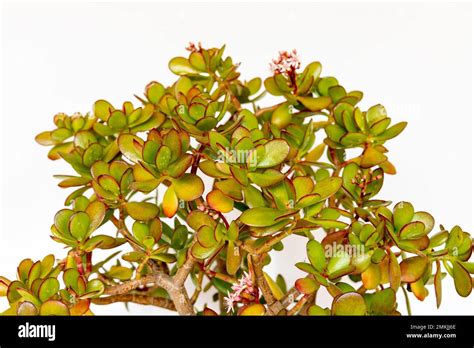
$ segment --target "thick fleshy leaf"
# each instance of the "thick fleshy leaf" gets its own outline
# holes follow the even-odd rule
[[[361,162],[360,164],[362,168],[369,168],[379,164],[387,160],[387,156],[386,156],[374,148],[372,147],[367,147],[362,156]]]
[[[216,224],[215,220],[214,220],[207,214],[203,212],[196,210],[194,210],[187,216],[186,221],[189,226],[196,231],[200,229],[203,226],[207,226],[214,227]]]
[[[364,287],[369,290],[376,289],[379,284],[380,284],[381,280],[381,268],[379,264],[375,264],[373,263],[369,265],[369,266],[363,273],[362,271],[361,277]]]
[[[366,315],[367,307],[365,302],[363,296],[356,292],[348,292],[340,295],[334,298],[332,305],[332,314],[335,315],[343,316],[347,315],[360,316]]]
[[[324,309],[321,307],[317,305],[313,305],[308,308],[307,314],[311,316],[326,316],[330,315],[330,312],[328,308]]]
[[[332,257],[330,258],[327,267],[327,273],[331,279],[335,279],[343,275],[350,273],[355,267],[351,264],[351,256],[346,253],[337,253]]]
[[[257,168],[267,168],[272,167],[278,165],[285,160],[289,153],[290,149],[288,144],[285,140],[281,139],[275,139],[266,143],[263,147],[263,149],[261,157],[257,150]],[[252,158],[251,154],[248,159]]]
[[[261,316],[265,315],[266,310],[264,305],[257,303],[249,305],[242,307],[243,308],[239,311],[239,315],[244,316]]]
[[[264,273],[264,277],[272,293],[276,300],[281,300],[285,295],[285,294],[281,287],[278,283],[278,277],[276,283],[265,271]]]
[[[168,168],[169,165],[172,157],[172,152],[171,150],[168,146],[165,145],[161,146],[157,154],[155,163],[158,170],[162,171]]]
[[[38,291],[39,297],[39,299],[43,302],[44,302],[49,299],[59,291],[60,284],[56,278],[46,278],[41,284]]]
[[[329,177],[317,183],[313,191],[313,193],[317,193],[321,196],[321,200],[325,199],[333,195],[334,194],[338,191],[342,184],[342,179],[338,177]]]
[[[182,249],[185,245],[187,241],[188,235],[188,231],[185,225],[180,225],[175,228],[175,230],[171,239],[171,246],[177,250]]]
[[[369,108],[366,114],[366,118],[369,125],[370,126],[379,121],[387,117],[387,113],[385,109],[382,105],[378,104]]]
[[[407,122],[400,122],[387,129],[381,134],[380,134],[375,138],[379,141],[385,141],[393,138],[397,136],[404,130],[407,125]]]
[[[215,231],[213,227],[207,226],[202,226],[198,231],[197,235],[197,239],[200,244],[204,247],[207,248],[211,248],[217,245],[218,244],[218,240],[216,238]]]
[[[280,129],[286,127],[291,121],[292,120],[292,116],[291,107],[289,103],[284,103],[282,104],[276,108],[272,115],[271,119],[271,123]]]
[[[235,179],[231,178],[232,179],[227,179],[219,181],[215,183],[215,187],[221,191],[224,194],[230,198],[234,200],[239,201],[243,199],[241,187],[240,185]]]
[[[215,247],[207,248],[203,247],[200,243],[194,243],[192,247],[191,248],[191,253],[195,258],[200,259],[202,260],[207,258],[214,254],[216,252],[216,248]]]
[[[434,282],[435,292],[437,307],[438,308],[440,307],[442,299],[442,275],[441,268],[438,260],[437,263],[437,270],[434,277]]]
[[[166,191],[164,195],[162,204],[163,208],[163,213],[169,218],[173,217],[176,213],[178,208],[178,198],[174,190],[173,186],[169,186]]]
[[[89,231],[91,220],[88,214],[84,212],[77,212],[70,218],[69,227],[70,232],[73,236],[79,240],[83,240],[87,235]]]
[[[104,100],[99,100],[94,103],[93,110],[94,115],[104,121],[107,121],[111,113],[114,109],[112,105],[108,102]]]
[[[296,280],[295,284],[295,288],[301,293],[305,294],[309,294],[313,293],[317,290],[319,289],[319,285],[314,279],[308,278],[301,278]]]
[[[211,208],[220,212],[225,213],[232,211],[234,205],[234,201],[230,198],[225,195],[219,190],[215,189],[217,190],[210,191],[206,198],[207,203],[208,203]]]
[[[395,310],[396,302],[396,293],[392,288],[388,288],[383,290],[376,292],[372,294],[366,294],[365,297],[368,309],[371,315],[390,315]]]
[[[417,256],[411,257],[404,260],[400,263],[401,275],[401,281],[409,283],[412,283],[416,281],[421,278],[425,271],[428,264],[428,260],[426,257]]]
[[[19,303],[17,310],[17,315],[22,316],[34,316],[38,314],[38,310],[35,305],[32,302],[26,301]]]
[[[255,208],[249,209],[243,212],[239,218],[241,222],[249,226],[262,227],[270,226],[276,223],[276,219],[285,214],[287,212],[271,208],[261,207]]]
[[[54,300],[50,300],[43,303],[40,309],[40,315],[61,316],[67,316],[70,314],[67,305],[66,305],[60,301]]]
[[[173,181],[173,187],[178,197],[179,198],[185,201],[191,201],[196,199],[200,197],[204,191],[204,184],[201,178],[194,174],[190,174],[188,173]]]
[[[97,229],[102,223],[105,217],[106,209],[106,208],[105,204],[99,201],[94,201],[89,204],[85,210],[85,211],[90,218],[89,232],[91,232]]]
[[[324,97],[319,97],[315,98],[311,97],[297,97],[297,100],[302,104],[308,109],[311,111],[315,112],[316,111],[320,111],[327,108],[332,103],[332,99],[329,97],[322,96]]]
[[[414,214],[414,208],[412,204],[408,202],[400,202],[395,205],[393,212],[394,225],[395,229],[399,230],[405,225],[412,221]]]
[[[426,212],[422,211],[415,213],[412,219],[412,221],[418,221],[423,223],[425,227],[425,234],[427,234],[432,231],[433,228],[435,223],[434,219],[432,215]]]
[[[326,261],[325,252],[323,246],[319,242],[315,240],[312,240],[307,243],[306,248],[307,253],[309,260],[314,268],[320,272],[321,272],[325,269],[326,265]]]
[[[463,297],[467,297],[472,291],[472,280],[470,276],[468,271],[462,266],[460,262],[454,260],[453,265],[453,275],[455,287],[458,294]]]
[[[131,278],[133,273],[132,269],[122,266],[118,266],[116,265],[111,267],[109,271],[107,273],[110,277],[119,279],[120,280],[127,280]]]
[[[154,204],[146,202],[128,202],[126,205],[126,209],[128,213],[133,219],[141,221],[147,221],[153,219],[159,213],[159,208]]]
[[[199,72],[190,64],[189,60],[183,57],[176,57],[172,59],[171,59],[168,65],[170,70],[175,74],[178,75],[196,74]]]
[[[265,187],[271,186],[280,182],[285,178],[285,175],[279,171],[274,169],[268,169],[263,172],[252,172],[248,173],[248,176],[251,181],[260,187],[264,188]]]
[[[425,225],[421,222],[417,221],[413,222],[411,222],[402,227],[400,231],[400,238],[405,239],[417,239],[425,235],[426,235],[426,229]]]
[[[7,278],[0,276],[0,297],[5,296],[6,296],[8,289],[9,284],[10,286],[10,282]]]
[[[121,134],[118,139],[118,143],[120,151],[129,159],[134,162],[137,162],[142,159],[143,143],[142,139],[132,134]]]
[[[397,291],[401,284],[401,270],[397,258],[393,252],[389,250],[389,277],[390,285],[393,290]]]
[[[235,245],[233,241],[229,241],[227,247],[226,268],[228,274],[232,275],[236,274],[236,273],[240,267],[242,256],[241,252],[239,247]]]

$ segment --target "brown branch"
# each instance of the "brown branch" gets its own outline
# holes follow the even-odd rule
[[[290,289],[280,301],[283,307],[286,308],[293,303],[294,303],[294,300],[298,297],[299,293],[299,291],[295,288],[294,287]]]
[[[256,282],[258,286],[262,292],[264,298],[268,306],[269,314],[274,315],[278,314],[284,308],[280,302],[275,298],[268,284],[265,279],[263,269],[261,258],[263,256],[252,255],[251,259],[254,273],[256,278]]]
[[[289,310],[287,314],[288,316],[292,316],[298,314],[303,308],[309,299],[309,295],[304,295],[293,308]]]
[[[157,272],[138,279],[131,280],[121,284],[110,287],[105,290],[105,293],[109,295],[118,295],[125,294],[135,289],[146,285],[155,284],[165,289],[170,296],[179,314],[184,315],[193,315],[195,312],[192,304],[184,287],[185,286],[177,286],[171,277],[162,272]]]
[[[92,299],[92,303],[99,305],[105,305],[118,302],[130,302],[145,305],[150,305],[159,307],[174,311],[176,311],[176,308],[173,302],[167,299],[149,296],[145,295],[131,294],[120,294]]]
[[[175,284],[178,286],[182,286],[186,280],[194,265],[195,260],[194,259],[190,252],[188,252],[187,258],[185,262],[178,270],[175,275],[173,279]]]

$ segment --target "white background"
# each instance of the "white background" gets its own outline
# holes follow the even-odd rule
[[[472,233],[472,78],[472,10],[470,4],[378,4],[374,3],[264,4],[151,4],[12,4],[3,5],[2,18],[3,104],[1,120],[1,174],[0,274],[13,279],[17,264],[24,258],[38,259],[51,252],[61,258],[64,254],[63,248],[49,238],[49,228],[69,191],[58,188],[52,175],[73,173],[64,163],[48,161],[47,149],[34,143],[34,136],[41,131],[53,128],[52,117],[57,112],[88,112],[96,99],[103,98],[117,105],[126,100],[133,100],[133,93],[141,94],[149,81],[156,79],[168,85],[174,77],[167,69],[169,59],[177,55],[185,55],[184,47],[191,41],[201,41],[205,47],[227,45],[227,53],[242,64],[240,70],[244,78],[269,75],[268,64],[278,50],[297,48],[304,64],[317,60],[323,63],[323,75],[335,75],[346,88],[362,90],[365,95],[362,106],[367,107],[380,102],[385,105],[394,122],[409,121],[408,128],[396,139],[388,142],[389,156],[398,169],[398,175],[387,177],[380,197],[394,201],[407,200],[413,202],[416,209],[429,211],[448,228],[458,224]],[[451,278],[446,278],[443,284],[443,304],[436,310],[434,291],[430,285],[430,295],[422,304],[411,295],[414,314],[473,314],[473,298],[462,299],[455,293]],[[270,274],[285,273],[290,286],[300,273],[293,266],[304,254],[304,241],[295,237],[289,241],[284,251],[274,256],[272,265],[266,269]],[[93,309],[97,314],[127,313],[122,303]],[[132,313],[141,314],[170,313],[132,304]],[[399,309],[406,314],[403,296],[399,293]],[[319,304],[328,305],[328,295],[321,294]],[[0,301],[0,310],[7,304]]]

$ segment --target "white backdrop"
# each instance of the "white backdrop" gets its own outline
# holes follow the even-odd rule
[[[244,78],[267,75],[269,62],[279,50],[297,48],[304,64],[317,59],[323,64],[323,75],[335,75],[347,89],[360,89],[366,94],[361,106],[366,107],[380,102],[385,105],[394,122],[406,120],[410,123],[401,136],[389,142],[390,158],[398,170],[398,175],[387,177],[380,196],[393,201],[407,200],[413,202],[416,209],[430,211],[437,221],[450,228],[457,223],[472,234],[472,103],[472,9],[470,4],[358,4],[326,3],[284,4],[198,4],[120,3],[97,4],[4,4],[2,16],[2,88],[1,147],[0,274],[13,279],[18,261],[27,257],[38,259],[51,252],[61,257],[62,248],[48,237],[54,214],[61,208],[68,191],[58,188],[52,175],[72,173],[65,164],[46,159],[47,149],[36,144],[33,138],[38,132],[53,128],[52,117],[57,112],[90,111],[93,101],[103,98],[117,104],[143,92],[145,84],[154,79],[169,84],[174,77],[166,68],[170,57],[186,54],[184,47],[191,41],[201,41],[205,47],[227,44],[227,53],[242,63],[240,70]],[[462,299],[455,292],[451,278],[445,278],[442,307],[437,312],[433,288],[429,297],[422,303],[410,296],[414,314],[473,314],[473,298]],[[305,244],[296,237],[289,241],[284,251],[274,256],[274,261],[267,271],[272,275],[283,273],[291,284],[301,274],[292,265],[301,260]],[[122,304],[93,309],[100,314],[122,314],[127,312]],[[132,313],[141,314],[170,313],[132,304]],[[406,314],[403,297],[400,293],[400,310]],[[323,294],[319,303],[327,306],[329,298]],[[0,299],[0,309],[6,306]]]

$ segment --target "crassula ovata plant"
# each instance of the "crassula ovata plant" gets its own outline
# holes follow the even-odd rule
[[[55,129],[40,133],[35,140],[42,145],[52,146],[47,157],[53,160],[63,159],[76,174],[59,176],[59,187],[72,189],[65,201],[66,208],[59,210],[52,221],[51,239],[65,246],[67,252],[59,259],[50,254],[40,261],[25,259],[18,266],[17,279],[0,278],[0,296],[6,296],[10,307],[2,313],[16,315],[92,315],[90,305],[129,302],[153,305],[173,310],[182,315],[400,315],[396,291],[411,292],[421,301],[432,291],[440,307],[443,278],[451,279],[459,296],[469,296],[473,286],[474,263],[469,261],[473,247],[471,236],[458,226],[448,228],[437,226],[429,213],[417,210],[408,202],[392,203],[377,196],[387,175],[397,172],[387,156],[387,143],[403,131],[407,122],[393,124],[382,105],[375,105],[364,111],[357,106],[363,92],[346,90],[335,77],[321,76],[321,63],[313,62],[302,69],[296,51],[282,52],[271,64],[271,76],[243,81],[232,58],[224,56],[224,47],[207,49],[191,44],[188,57],[173,57],[168,66],[178,79],[170,87],[154,81],[147,85],[143,96],[136,96],[139,106],[127,101],[121,107],[102,100],[95,101],[92,113],[54,116]],[[265,271],[265,266],[278,256],[290,234],[305,239],[306,246],[296,267],[304,274],[293,284],[286,284],[282,274],[273,279]],[[324,287],[333,298],[328,309],[317,304],[316,293]],[[268,93],[277,103],[266,107],[258,106]],[[207,305],[198,306],[196,301],[205,293],[210,294]],[[103,225],[113,226],[116,233],[105,233]],[[359,150],[354,158],[348,158],[348,149]],[[101,248],[111,252],[103,258]]]

